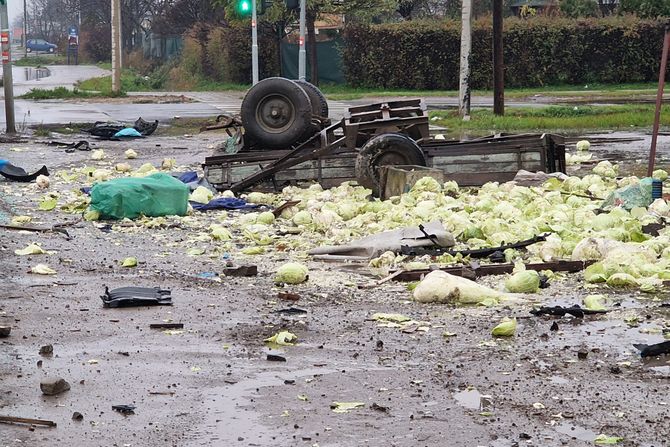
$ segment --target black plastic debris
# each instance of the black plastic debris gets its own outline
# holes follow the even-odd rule
[[[121,413],[125,415],[127,415],[134,414],[134,410],[136,407],[132,405],[113,405],[112,408],[113,410]]]
[[[641,357],[652,357],[659,356],[665,354],[670,354],[670,341],[663,342],[651,345],[643,344],[634,344],[633,346],[639,350]]]
[[[304,309],[295,307],[291,307],[287,308],[275,310],[272,312],[274,313],[286,314],[291,315],[304,314],[308,313],[308,311]]]
[[[130,127],[122,124],[114,123],[96,122],[93,127],[92,127],[83,131],[101,139],[112,140],[120,140],[120,138],[114,136],[120,131]],[[145,137],[154,133],[158,126],[158,121],[148,122],[139,117],[135,122],[132,128],[141,134],[141,137]]]
[[[287,361],[285,357],[279,355],[271,354],[267,354],[266,359],[269,361],[281,362],[285,362]]]
[[[557,306],[549,307],[542,307],[538,309],[532,310],[531,309],[530,313],[536,316],[546,315],[557,316],[563,316],[567,314],[571,315],[576,318],[583,318],[585,315],[602,314],[608,313],[606,310],[596,310],[582,309],[579,305],[575,305],[570,307]]]
[[[38,141],[37,143],[46,145],[51,146],[57,146],[57,148],[64,148],[66,153],[71,153],[76,150],[83,151],[91,151],[90,145],[87,141],[83,140],[76,142],[69,143],[65,142],[57,141],[49,140],[51,141]]]
[[[10,180],[18,182],[23,182],[27,183],[33,181],[40,175],[50,176],[48,170],[46,166],[42,166],[37,172],[30,174],[22,168],[14,165],[8,162],[3,160],[5,162],[0,164],[0,175],[1,175]]]
[[[172,305],[171,296],[171,291],[159,288],[125,287],[115,289],[111,291],[105,286],[105,294],[101,296],[104,307],[116,308],[123,307],[143,306],[164,305]]]

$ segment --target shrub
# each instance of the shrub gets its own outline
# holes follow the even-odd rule
[[[538,17],[527,20],[511,18],[504,22],[504,50],[506,87],[528,87],[562,84],[644,82],[657,80],[665,22],[658,20],[643,20],[630,16],[579,20]],[[362,27],[351,27],[346,30],[343,57],[345,76],[351,86],[409,89],[458,89],[460,46],[460,23],[453,21],[428,22],[409,22]],[[490,18],[474,22],[470,80],[472,88],[492,88],[492,27]]]

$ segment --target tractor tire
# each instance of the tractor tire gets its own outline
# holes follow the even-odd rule
[[[312,105],[312,114],[324,118],[328,118],[329,114],[329,109],[327,101],[325,97],[318,87],[306,81],[302,80],[295,80],[295,82],[302,87],[305,92],[309,97]]]
[[[282,149],[290,147],[301,139],[309,129],[311,125],[312,106],[309,97],[303,88],[295,82],[285,78],[274,77],[264,79],[254,86],[246,93],[241,106],[241,116],[246,135],[262,148],[275,149]]]
[[[426,161],[424,153],[414,140],[403,134],[389,133],[379,135],[369,140],[358,153],[356,160],[355,173],[359,184],[372,190],[374,195],[378,197],[381,192],[381,166],[413,165],[426,166]]]

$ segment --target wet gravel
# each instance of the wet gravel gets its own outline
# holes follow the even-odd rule
[[[69,240],[59,233],[31,233],[0,229],[0,323],[13,326],[11,336],[0,340],[0,415],[46,419],[58,422],[55,428],[0,424],[0,445],[239,446],[574,446],[591,445],[598,434],[624,437],[624,446],[666,446],[670,437],[670,359],[641,360],[632,344],[664,341],[660,330],[670,319],[667,293],[652,297],[606,291],[619,304],[609,314],[581,319],[530,316],[531,303],[491,308],[427,305],[412,302],[403,284],[391,283],[369,291],[355,287],[372,279],[364,269],[308,261],[311,279],[305,284],[284,289],[301,295],[296,303],[281,300],[271,278],[274,270],[289,254],[233,259],[260,265],[257,278],[224,278],[219,282],[197,277],[200,272],[219,272],[225,266],[218,251],[190,258],[186,249],[211,243],[196,241],[190,227],[102,229],[87,221],[68,227]],[[123,151],[132,146],[140,155],[133,167],[172,156],[180,165],[198,166],[218,138],[211,137],[157,137],[131,143],[101,143],[110,162],[125,161]],[[0,182],[0,223],[7,223],[12,215],[34,215],[33,226],[76,221],[77,215],[35,210],[42,193],[33,185]],[[46,163],[52,171],[93,164],[88,153],[68,153],[31,143],[14,145],[24,151],[0,150],[0,156],[30,169]],[[172,290],[174,306],[105,309],[99,297],[106,287],[132,286],[164,287]],[[555,283],[531,300],[548,305],[573,305],[595,289],[585,289],[579,273]],[[643,158],[645,141],[639,144],[594,146],[595,155],[628,159],[633,167]],[[370,318],[374,312],[399,312],[423,323],[406,328],[382,327]],[[518,317],[517,335],[509,339],[492,339],[490,331],[505,315]],[[298,345],[271,349],[262,341],[283,328],[298,335]],[[56,396],[41,395],[40,380],[63,376],[72,389]],[[38,241],[51,255],[19,257],[13,251]],[[332,412],[332,402],[362,402],[364,406],[345,413]],[[53,277],[26,273],[40,261],[59,272]],[[163,332],[148,325],[163,322],[184,323],[183,331]],[[136,269],[123,269],[118,261],[133,255],[141,262]],[[288,316],[274,312],[294,304],[308,313]],[[112,411],[112,405],[135,405],[134,415]],[[285,356],[286,362],[268,362],[267,353]],[[40,346],[53,344],[53,355],[40,355]],[[502,277],[489,277],[484,283],[500,285]],[[623,321],[636,316],[640,325],[633,327]],[[221,211],[201,218],[217,220]],[[73,412],[80,412],[84,420],[72,420]]]

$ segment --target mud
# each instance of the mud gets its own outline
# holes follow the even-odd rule
[[[296,305],[309,311],[305,315],[287,316],[272,312],[289,304],[278,299],[271,273],[290,253],[267,260],[262,256],[234,261],[252,261],[260,265],[258,278],[222,278],[221,282],[196,278],[197,273],[221,271],[224,263],[219,255],[188,257],[185,249],[209,244],[195,241],[190,227],[110,230],[85,222],[67,227],[71,240],[58,233],[29,233],[0,229],[0,323],[13,326],[11,337],[0,340],[0,414],[57,421],[55,428],[0,424],[0,446],[231,446],[588,446],[599,433],[623,437],[625,446],[666,446],[670,437],[670,359],[643,362],[631,344],[663,342],[661,330],[670,319],[667,294],[643,298],[639,293],[607,293],[622,304],[606,315],[580,319],[530,316],[530,304],[491,308],[415,304],[402,284],[390,283],[373,290],[359,290],[355,284],[371,281],[365,269],[309,261],[310,279],[306,284],[285,288],[302,296]],[[98,143],[113,162],[126,162],[122,152],[132,146],[141,156],[129,162],[135,167],[167,157],[176,158],[178,164],[197,168],[218,139],[217,135],[190,137],[156,137],[130,143]],[[36,211],[42,193],[33,185],[0,182],[0,222],[6,223],[12,215],[33,215],[33,226],[76,221],[78,215]],[[174,306],[104,310],[99,296],[105,287],[161,286],[172,290]],[[84,152],[69,153],[31,143],[19,145],[20,152],[0,148],[0,157],[30,169],[45,163],[54,171],[94,164]],[[553,284],[535,299],[547,305],[573,305],[595,289],[585,287],[579,273]],[[398,312],[425,323],[429,330],[406,333],[396,328],[381,327],[369,317],[376,312]],[[594,147],[597,156],[625,159],[632,168],[644,158],[644,143]],[[53,375],[65,378],[73,389],[58,396],[42,396],[38,382]],[[517,335],[510,339],[492,339],[490,331],[504,315],[518,317]],[[281,329],[288,329],[299,337],[299,344],[271,350],[262,340]],[[51,255],[19,257],[12,251],[38,241]],[[166,321],[184,323],[184,332],[170,333],[149,329],[149,324]],[[343,413],[332,412],[331,402],[363,402],[366,406]],[[26,273],[40,261],[59,272],[53,277]],[[118,260],[134,255],[141,261],[137,269],[122,269]],[[135,414],[123,415],[110,407],[121,404],[136,405]],[[270,352],[286,356],[287,362],[268,362],[265,356]],[[39,356],[39,347],[52,343],[53,356]],[[661,160],[668,160],[667,139],[661,139]],[[636,316],[640,326],[632,327],[623,320]],[[496,285],[502,278],[488,277],[483,282]],[[213,212],[201,219],[217,219],[223,212]],[[74,411],[83,414],[83,421],[71,420]],[[588,352],[585,360],[577,359],[579,350]],[[457,336],[443,337],[444,330]],[[549,329],[557,321],[559,331]]]

